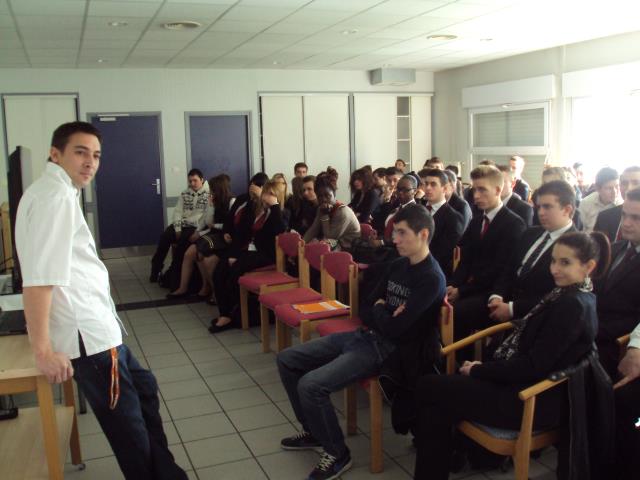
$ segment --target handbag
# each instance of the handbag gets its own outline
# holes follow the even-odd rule
[[[212,231],[202,236],[196,243],[196,248],[198,253],[205,257],[207,257],[222,251],[226,250],[230,245],[225,241],[223,231],[215,230],[217,231]]]

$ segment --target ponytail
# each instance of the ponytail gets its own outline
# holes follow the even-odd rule
[[[582,232],[570,232],[562,235],[556,242],[557,244],[564,245],[572,249],[581,263],[586,263],[591,260],[596,261],[596,266],[591,275],[592,278],[599,278],[606,272],[609,266],[611,254],[610,244],[608,239],[602,232],[592,232],[590,235]]]

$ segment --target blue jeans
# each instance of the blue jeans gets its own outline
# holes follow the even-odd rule
[[[378,374],[382,363],[389,351],[376,338],[373,333],[358,330],[354,332],[340,333],[319,338],[284,350],[277,355],[277,363],[282,382],[286,390],[297,419],[302,425],[322,446],[327,453],[339,457],[347,451],[342,431],[330,399],[330,394],[358,381]]]
[[[125,344],[118,346],[118,357],[120,396],[115,409],[109,410],[109,395],[111,380],[111,359],[110,350],[89,356],[85,355],[73,360],[74,378],[85,395],[111,446],[126,480],[154,480],[165,479],[178,480],[187,479],[185,472],[176,464],[168,446],[159,411],[158,385],[152,373],[141,366]],[[80,352],[84,352],[82,342]]]

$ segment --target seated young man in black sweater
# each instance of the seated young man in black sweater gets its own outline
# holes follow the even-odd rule
[[[318,464],[308,476],[308,480],[328,480],[336,478],[351,466],[351,458],[330,398],[330,393],[338,391],[359,380],[378,374],[384,362],[392,362],[414,349],[416,344],[438,338],[438,315],[445,293],[445,278],[437,262],[430,253],[428,243],[434,228],[433,220],[424,207],[417,205],[408,205],[395,215],[393,240],[401,257],[391,262],[385,275],[363,303],[360,316],[364,325],[356,331],[329,335],[284,350],[276,357],[281,378],[296,416],[303,429],[301,433],[281,440],[281,447],[288,450],[323,449],[323,454]],[[421,359],[415,358],[414,364]]]

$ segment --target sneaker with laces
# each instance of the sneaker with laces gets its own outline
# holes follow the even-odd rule
[[[306,479],[308,480],[332,480],[337,478],[352,466],[352,462],[348,448],[345,453],[339,458],[325,452],[323,454],[318,464]]]
[[[306,450],[310,449],[313,450],[322,449],[321,444],[309,433],[305,431],[302,431],[297,434],[290,437],[287,437],[281,440],[281,448],[287,450]]]

